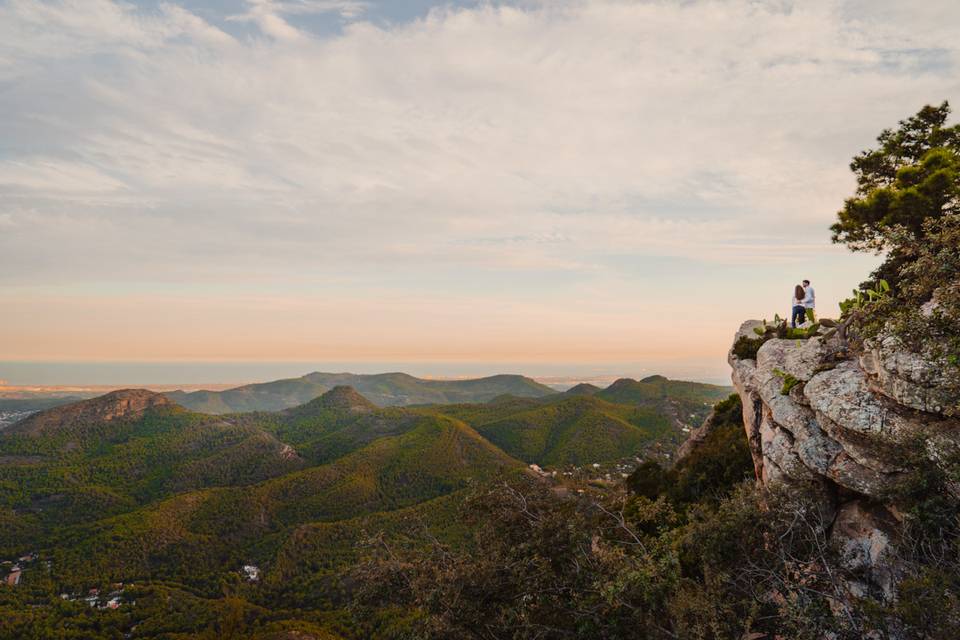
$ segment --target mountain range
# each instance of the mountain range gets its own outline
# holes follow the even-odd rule
[[[166,395],[143,390],[123,390],[36,413],[0,432],[0,560],[36,550],[50,562],[49,573],[26,569],[22,586],[42,601],[44,590],[80,592],[97,585],[133,581],[146,588],[138,597],[142,629],[172,619],[145,613],[166,598],[219,602],[224,583],[249,564],[263,573],[245,597],[261,606],[308,606],[335,612],[343,603],[343,570],[356,561],[368,534],[388,530],[417,545],[429,538],[459,544],[466,531],[456,512],[472,487],[514,477],[536,477],[529,464],[565,468],[634,459],[656,446],[671,451],[697,416],[705,415],[713,399],[727,394],[724,388],[658,379],[622,380],[608,388],[545,394],[545,388],[517,375],[442,384],[391,375],[364,377],[392,403],[399,399],[384,382],[400,380],[427,396],[495,395],[485,402],[382,407],[352,387],[338,385],[298,405],[277,410],[218,415],[188,410]],[[281,402],[286,381],[264,385],[249,396],[257,401]],[[192,623],[176,614],[182,633],[190,633]],[[505,387],[527,393],[527,397],[498,393]],[[197,604],[204,612],[221,605]]]
[[[458,380],[431,380],[418,378],[404,373],[362,374],[314,372],[300,377],[247,385],[222,391],[169,392],[168,397],[186,408],[207,413],[219,414],[252,411],[277,411],[303,404],[338,386],[350,386],[379,406],[400,406],[420,404],[442,404],[462,402],[484,402],[504,394],[526,397],[541,397],[553,394],[557,391],[521,375],[499,375],[476,379]]]

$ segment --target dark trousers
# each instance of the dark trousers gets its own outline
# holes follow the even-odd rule
[[[795,328],[797,324],[801,324],[805,321],[806,315],[806,310],[804,306],[799,305],[795,305],[792,310],[791,326]]]

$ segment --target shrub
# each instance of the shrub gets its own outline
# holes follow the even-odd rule
[[[783,384],[781,388],[781,395],[788,395],[793,388],[803,382],[790,374],[779,369],[774,369],[772,372],[783,380]]]
[[[740,336],[735,342],[731,351],[739,360],[756,359],[758,350],[766,341],[765,337],[752,338],[745,336]]]
[[[647,460],[639,465],[626,479],[626,484],[629,490],[635,494],[646,497],[650,499],[656,499],[662,492],[664,485],[664,470],[656,460]]]
[[[741,402],[738,394],[732,394],[729,398],[717,404],[712,418],[713,428],[702,442],[692,451],[667,471],[663,483],[663,492],[670,499],[679,504],[687,504],[702,500],[716,500],[727,494],[737,485],[746,479],[753,477],[753,462],[743,427]]]

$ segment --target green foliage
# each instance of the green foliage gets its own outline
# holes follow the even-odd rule
[[[400,549],[415,554],[436,542],[467,549],[479,523],[464,518],[460,506],[469,492],[481,491],[493,481],[529,476],[524,465],[483,436],[487,436],[527,462],[578,463],[623,459],[658,443],[670,448],[681,435],[673,421],[702,415],[710,400],[728,389],[653,376],[640,381],[622,380],[593,394],[553,394],[539,399],[500,395],[491,403],[380,409],[351,390],[339,389],[291,410],[214,416],[161,406],[137,416],[105,422],[76,418],[69,408],[43,417],[44,428],[0,434],[0,559],[36,549],[50,565],[49,575],[31,566],[13,604],[0,602],[0,638],[121,638],[136,625],[138,636],[165,638],[275,638],[279,639],[395,637],[420,617],[416,610],[390,604],[361,614],[347,609],[357,585],[344,573],[363,559],[365,540],[378,531]],[[61,592],[80,593],[118,581],[135,583],[136,608],[109,613],[58,598]],[[256,584],[243,583],[236,571],[249,562],[262,567],[262,580]],[[487,392],[509,380],[483,382],[469,393]]]
[[[958,401],[952,406],[942,407],[948,413],[960,413],[960,214],[949,214],[925,222],[923,238],[917,239],[905,231],[891,232],[898,247],[896,274],[898,285],[895,289],[879,281],[876,287],[865,287],[865,291],[854,291],[854,297],[840,304],[858,346],[866,340],[894,339],[898,348],[917,354],[930,363],[930,368],[941,370],[941,379],[938,384],[947,392],[954,391]]]
[[[885,251],[886,260],[874,273],[872,282],[865,283],[841,304],[843,336],[852,338],[851,344],[857,349],[865,340],[894,338],[900,346],[931,362],[931,367],[944,369],[939,386],[960,396],[960,125],[947,126],[950,106],[945,102],[938,107],[927,106],[892,130],[885,130],[878,138],[879,147],[857,155],[851,166],[859,182],[856,195],[848,200],[832,228],[834,241],[848,245],[853,250]],[[947,413],[960,413],[960,401],[944,408]]]
[[[364,587],[358,595],[361,608],[379,608],[391,603],[416,610],[407,637],[439,638],[696,638],[723,639],[774,635],[811,640],[825,636],[854,640],[867,628],[860,616],[851,623],[831,614],[830,574],[817,569],[821,561],[823,513],[805,495],[759,495],[748,483],[735,488],[717,501],[693,503],[681,514],[664,498],[608,496],[558,499],[548,488],[532,483],[487,488],[466,504],[464,518],[477,525],[471,544],[463,550],[435,544],[431,553],[404,554],[385,539],[377,540],[378,557],[358,568],[353,578]]]
[[[949,413],[960,413],[960,214],[951,214],[925,223],[925,235],[918,241],[901,234],[900,244],[902,257],[898,277],[899,286],[895,291],[876,300],[868,312],[856,317],[856,328],[862,339],[894,337],[901,347],[920,355],[942,371],[942,380],[940,384],[958,398],[956,404],[943,408]]]
[[[960,189],[960,126],[945,126],[951,110],[945,101],[938,107],[926,106],[914,116],[900,122],[898,130],[884,130],[878,138],[879,148],[864,151],[853,160],[851,167],[857,179],[857,194],[845,202],[832,229],[834,242],[844,243],[855,250],[897,250],[898,246],[886,232],[900,226],[918,239],[923,237],[925,221],[958,212]]]
[[[774,368],[772,372],[783,380],[783,384],[781,390],[781,395],[788,395],[793,388],[802,383],[802,381],[793,376],[793,375],[776,368]]]
[[[764,319],[762,326],[754,328],[754,333],[761,337],[757,349],[766,341],[774,338],[803,340],[819,335],[820,329],[820,324],[813,322],[812,315],[808,315],[812,323],[809,327],[798,328],[790,327],[785,319],[781,319],[778,315],[775,315],[773,323],[769,323]],[[737,341],[738,343],[745,338],[742,335]],[[744,347],[745,352],[748,346],[746,343]]]
[[[634,494],[654,500],[662,493],[667,482],[664,476],[664,470],[660,463],[655,460],[647,460],[640,464],[628,477],[625,484]]]
[[[584,464],[616,460],[636,454],[642,445],[674,431],[667,417],[652,409],[613,404],[595,397],[580,396],[568,398],[490,420],[474,419],[463,411],[457,413],[476,427],[478,432],[505,451],[524,461],[544,465]]]
[[[841,301],[839,304],[842,318],[848,316],[854,312],[862,312],[867,310],[871,306],[882,301],[890,294],[891,288],[888,282],[884,279],[878,280],[875,288],[854,289],[852,293],[852,297]]]
[[[714,410],[704,427],[707,434],[685,457],[681,458],[670,468],[664,472],[656,462],[649,461],[639,466],[626,480],[626,486],[634,493],[653,500],[662,495],[675,504],[682,505],[719,498],[744,480],[753,476],[753,462],[744,433],[741,402],[737,393],[716,404]]]
[[[820,332],[820,324],[817,323],[813,323],[809,326],[800,328],[788,327],[784,327],[783,337],[787,339],[804,340],[817,336]]]
[[[942,559],[958,551],[930,532],[954,530],[956,512],[945,491],[949,473],[915,478],[897,494],[922,557],[911,566],[906,596],[889,607],[874,608],[829,596],[830,578],[821,567],[842,570],[817,536],[824,522],[815,497],[758,493],[751,488],[752,460],[743,431],[739,396],[716,403],[699,444],[666,471],[653,462],[641,465],[625,484],[634,491],[579,494],[554,490],[464,422],[495,426],[518,416],[551,417],[538,425],[561,434],[598,408],[621,417],[654,415],[651,407],[613,404],[595,397],[562,395],[542,400],[503,398],[487,405],[456,405],[445,416],[440,407],[353,411],[354,404],[212,419],[185,412],[158,412],[101,430],[107,440],[64,451],[55,432],[32,440],[0,436],[0,446],[48,453],[16,454],[17,463],[1,465],[0,543],[13,555],[34,547],[42,553],[20,588],[0,590],[0,640],[26,638],[227,638],[278,640],[388,638],[745,637],[757,632],[811,640],[828,634],[851,639],[893,623],[941,639],[957,629],[955,574],[929,561],[931,549]],[[318,449],[303,465],[257,479],[256,457],[269,454],[279,435]],[[59,599],[59,592],[81,592],[116,581],[129,583],[125,595],[137,605],[110,612]],[[233,453],[252,476],[197,471],[198,460],[230,467]],[[236,571],[249,562],[263,569],[259,583],[245,583]],[[836,606],[852,606],[850,619],[833,616]],[[72,515],[59,525],[47,512]]]
[[[620,379],[605,389],[574,389],[569,392],[539,399],[505,396],[484,404],[446,405],[429,409],[463,420],[507,453],[526,462],[550,466],[614,461],[634,456],[652,446],[679,444],[680,432],[672,426],[676,421],[699,420],[705,418],[711,404],[729,393],[730,388],[698,383],[670,380],[662,376],[651,376],[642,380]]]
[[[735,342],[732,348],[732,353],[739,359],[743,360],[752,359],[756,359],[759,349],[769,338],[764,337],[752,338],[745,336],[740,336]]]
[[[729,387],[692,382],[671,380],[659,375],[653,375],[638,381],[627,378],[617,380],[607,388],[597,392],[596,396],[609,402],[634,405],[660,407],[664,401],[680,401],[689,406],[701,408],[705,405],[709,406],[727,396],[730,391]]]

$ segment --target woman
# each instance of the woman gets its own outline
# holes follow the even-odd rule
[[[806,292],[802,286],[798,284],[795,288],[792,301],[792,312],[791,327],[796,328],[797,324],[803,324],[806,317],[806,309],[804,305],[804,300],[806,296]]]

